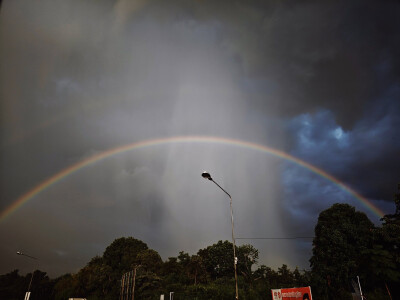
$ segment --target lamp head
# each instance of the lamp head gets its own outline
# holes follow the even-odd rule
[[[207,172],[203,172],[202,175],[203,178],[210,180],[212,180],[212,179],[211,175]]]

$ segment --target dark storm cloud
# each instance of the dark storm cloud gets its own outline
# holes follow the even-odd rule
[[[196,54],[212,51],[223,51],[224,56],[218,57],[236,80],[239,87],[245,91],[246,106],[256,110],[261,109],[265,112],[292,116],[311,110],[325,108],[333,111],[340,126],[348,130],[364,112],[364,104],[373,101],[393,83],[398,81],[400,42],[398,33],[400,26],[398,18],[399,8],[395,1],[387,1],[380,4],[376,1],[328,2],[321,3],[310,1],[300,3],[296,1],[280,2],[222,2],[208,1],[194,2],[178,1],[168,4],[155,1],[141,2],[141,9],[133,14],[125,13],[124,18],[125,22],[133,20],[128,30],[133,34],[144,29],[140,23],[166,25],[171,27],[156,28],[164,33],[158,36],[160,40],[167,38],[171,40],[170,48],[180,53],[179,59],[192,58],[188,51],[181,52],[173,43],[180,45],[190,42],[200,51]],[[168,68],[168,72],[174,72],[174,68]]]
[[[0,31],[1,55],[1,152],[0,185],[1,207],[5,207],[33,187],[67,167],[94,155],[128,143],[168,136],[200,134],[237,138],[274,147],[292,154],[322,168],[370,198],[387,200],[396,180],[393,170],[398,167],[399,136],[399,5],[390,1],[324,1],[144,1],[15,1],[3,3]],[[172,144],[145,148],[108,158],[67,177],[28,202],[1,224],[1,235],[8,241],[0,247],[0,257],[11,257],[17,249],[26,247],[39,256],[46,257],[41,268],[58,275],[65,271],[76,271],[117,237],[133,235],[145,241],[165,258],[183,250],[192,253],[230,235],[230,217],[225,195],[200,177],[200,172],[207,168],[234,197],[235,222],[239,236],[286,236],[310,234],[319,212],[335,202],[349,202],[363,209],[353,198],[322,178],[266,154],[224,145],[204,144]],[[290,250],[296,242],[265,244],[256,240],[255,246],[260,249],[260,262],[274,267],[283,263],[305,267],[307,263],[307,242],[301,243],[298,255]],[[8,258],[1,271],[9,271],[16,266],[24,271],[31,271],[19,261]]]
[[[227,54],[238,55],[243,66],[244,76],[256,82],[261,78],[270,84],[262,86],[263,96],[250,99],[256,106],[277,109],[283,114],[295,115],[306,111],[324,108],[332,110],[340,126],[349,129],[364,112],[364,104],[372,101],[394,83],[399,81],[399,59],[397,55],[400,51],[399,24],[399,7],[397,3],[388,1],[379,4],[375,1],[301,2],[292,1],[277,4],[267,9],[254,12],[256,18],[249,22],[241,22],[232,18],[234,33],[228,32],[223,38],[235,47],[227,48]],[[274,85],[274,93],[268,95],[266,88]],[[378,69],[386,68],[383,75]],[[251,36],[243,36],[249,32]]]
[[[352,130],[345,130],[337,124],[332,113],[328,111],[319,111],[314,114],[305,114],[294,119],[291,123],[291,127],[294,133],[296,141],[292,153],[318,166],[334,175],[342,181],[347,183],[366,197],[372,199],[381,199],[387,201],[392,201],[394,188],[399,179],[398,174],[392,171],[398,169],[400,163],[397,158],[400,151],[400,144],[397,138],[400,134],[400,116],[399,87],[395,86],[371,105],[368,112],[363,115],[362,119],[356,122]]]

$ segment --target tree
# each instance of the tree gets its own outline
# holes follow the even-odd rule
[[[145,243],[131,237],[115,239],[107,248],[102,256],[94,256],[77,274],[66,274],[51,281],[44,272],[35,271],[31,298],[62,300],[75,297],[83,297],[93,300],[108,300],[120,298],[122,275],[129,272],[129,278],[124,277],[124,286],[133,282],[133,274],[135,274],[135,299],[154,299],[173,290],[177,299],[233,299],[235,290],[232,243],[221,241],[204,249],[199,250],[197,255],[190,255],[182,250],[177,257],[170,257],[164,264],[159,254],[155,250],[149,249]],[[278,277],[276,272],[266,266],[252,273],[252,268],[258,259],[258,250],[250,245],[244,245],[237,248],[240,289],[239,294],[241,299],[266,299],[268,288],[265,279],[274,274]],[[20,276],[16,270],[8,274],[0,276],[0,299],[16,300],[22,298],[25,292],[32,274]],[[207,267],[213,272],[214,281],[207,271]],[[128,291],[132,291],[131,286]]]
[[[207,282],[207,273],[205,265],[202,257],[198,255],[194,255],[190,256],[187,252],[181,251],[176,259],[181,267],[182,273],[183,271],[185,276],[181,277],[183,284],[192,283],[195,285],[200,281],[203,282]]]
[[[0,299],[8,299],[12,300],[17,299],[22,299],[22,298],[27,290],[29,282],[25,282],[24,277],[20,276],[18,269],[3,275],[0,275]]]
[[[202,257],[198,255],[194,255],[190,257],[190,260],[186,266],[186,270],[188,277],[192,279],[195,286],[199,281],[204,283],[207,282],[207,274],[206,269],[204,265]]]
[[[147,273],[160,273],[160,268],[162,263],[163,263],[161,258],[157,251],[151,249],[147,249],[142,251],[137,255],[136,260],[138,265],[140,265],[141,270],[142,270]]]
[[[177,284],[182,284],[184,280],[182,278],[184,274],[184,270],[183,266],[179,263],[178,264],[178,259],[175,257],[169,257],[167,261],[162,265],[161,270],[161,274],[164,278],[165,282],[167,285],[172,284],[172,285]]]
[[[177,258],[180,264],[184,267],[190,262],[190,255],[187,253],[183,251],[180,251],[178,256]]]
[[[278,286],[277,281],[277,272],[271,269],[271,268],[264,265],[259,266],[254,272],[253,277],[254,275],[254,288],[260,297],[264,298],[266,294],[266,291],[270,291],[273,288]]]
[[[34,271],[34,272],[31,289],[32,294],[31,297],[32,300],[41,299],[43,300],[52,299],[53,297],[52,293],[54,284],[53,283],[48,277],[46,272],[43,272],[39,270]],[[27,278],[31,279],[31,274],[27,274]]]
[[[234,277],[234,265],[233,248],[233,244],[228,241],[218,241],[218,243],[208,247],[204,249],[200,249],[197,254],[201,257],[204,263],[206,269],[213,279],[224,277]]]
[[[21,299],[27,291],[30,282],[32,278],[32,281],[30,288],[31,295],[30,299],[34,300],[39,299],[47,300],[48,299],[53,299],[54,281],[50,280],[46,273],[39,270],[35,270],[32,277],[32,273],[29,273],[24,276],[19,275],[18,269],[13,271],[4,275],[0,275],[0,299],[9,299],[7,300]]]
[[[284,265],[283,263],[282,267],[278,268],[278,279],[280,283],[281,286],[290,287],[292,286],[295,281],[295,279],[294,275],[285,263]]]
[[[136,284],[135,284],[137,292],[141,299],[154,298],[154,295],[157,294],[161,286],[162,279],[157,275],[162,273],[161,268],[162,263],[163,263],[161,258],[157,251],[151,249],[147,249],[142,251],[137,255],[136,259],[136,263],[135,267],[137,268]]]
[[[271,281],[272,279],[277,277],[277,273],[269,267],[265,266],[266,265],[262,265],[254,272],[255,280],[257,280],[261,279]]]
[[[83,268],[80,270],[76,276],[77,282],[75,286],[75,291],[74,291],[76,295],[88,295],[96,297],[100,299],[112,299],[117,292],[115,290],[116,280],[117,279],[113,277],[113,273],[111,267],[107,265],[102,257],[96,256]]]
[[[394,200],[396,209],[394,214],[387,214],[381,219],[383,222],[382,226],[374,229],[373,233],[374,243],[372,248],[365,251],[365,278],[369,286],[374,284],[381,283],[381,289],[385,292],[390,289],[395,299],[400,297],[400,244],[400,183],[398,186],[398,193],[395,193]]]
[[[237,254],[238,258],[238,268],[237,268],[240,272],[248,286],[251,287],[253,283],[253,274],[252,269],[253,265],[257,264],[258,258],[258,250],[251,245],[250,244],[246,244],[241,246],[240,247],[239,245]]]
[[[315,237],[313,241],[313,255],[310,260],[317,295],[321,298],[332,297],[346,297],[351,279],[355,278],[362,269],[363,258],[360,254],[370,248],[372,243],[372,233],[374,226],[364,213],[356,212],[354,207],[347,204],[334,204],[332,207],[320,213],[317,224],[315,228]]]
[[[148,245],[143,242],[132,237],[127,238],[123,237],[115,240],[107,247],[103,255],[104,263],[111,267],[115,273],[117,273],[119,277],[124,273],[132,269],[133,265],[137,264],[137,255],[141,252],[148,249]]]
[[[302,285],[303,280],[302,276],[298,268],[297,266],[293,272],[293,277],[295,285],[296,286],[302,286],[303,284]]]
[[[74,276],[68,273],[61,276],[55,279],[54,292],[54,299],[57,300],[63,300],[71,298],[75,296],[76,296],[74,292],[77,284],[77,281],[76,276]]]
[[[133,269],[135,265],[143,264],[147,272],[153,271],[163,262],[156,251],[148,249],[147,245],[143,242],[132,237],[124,238],[124,237],[115,240],[107,247],[103,255],[94,257],[89,263],[76,274],[64,279],[56,285],[57,290],[67,282],[73,283],[73,296],[78,295],[88,297],[92,299],[118,299],[120,292],[120,281],[123,274]]]

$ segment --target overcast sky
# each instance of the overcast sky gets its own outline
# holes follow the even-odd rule
[[[400,3],[396,1],[285,1],[130,0],[27,1],[13,0],[2,3],[0,23],[0,114],[0,209],[4,211],[21,196],[49,178],[72,165],[99,153],[128,144],[160,138],[197,135],[237,139],[270,147],[287,153],[320,168],[359,193],[385,213],[394,213],[393,195],[400,180]],[[312,236],[319,213],[337,202],[349,203],[365,213],[376,225],[380,219],[357,199],[330,181],[284,159],[233,144],[199,143],[166,143],[113,155],[70,175],[41,192],[0,222],[0,274],[18,269],[23,273],[39,268],[54,277],[67,272],[78,272],[94,255],[100,255],[114,239],[124,236],[139,238],[161,254],[164,260],[183,251],[195,254],[198,250],[221,240],[231,240],[229,200],[223,192],[200,176],[205,169],[232,195],[236,237],[283,237]],[[237,244],[251,243],[260,251],[260,263],[276,268],[286,263],[291,268],[309,269],[312,240],[238,240]],[[16,255],[18,250],[39,258],[37,262]]]

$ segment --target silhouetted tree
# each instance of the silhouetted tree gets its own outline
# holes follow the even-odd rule
[[[32,277],[32,273],[29,273],[24,276],[19,275],[18,269],[11,272],[0,276],[0,299],[7,299],[11,300],[18,299],[22,299],[27,291]],[[39,270],[35,270],[33,274],[33,278],[30,289],[31,294],[30,299],[35,300],[41,299],[45,300],[54,298],[53,292],[54,288],[54,281],[50,280],[46,273]]]
[[[278,268],[278,281],[281,287],[292,287],[295,281],[294,275],[291,271],[286,264],[283,264],[282,267]]]
[[[0,299],[8,299],[12,300],[17,299],[22,299],[28,287],[28,283],[25,282],[24,277],[19,275],[19,270],[15,270],[11,272],[3,275],[0,275]]]
[[[320,213],[317,224],[315,228],[315,237],[313,241],[313,255],[310,260],[315,286],[316,295],[319,299],[323,299],[327,297],[338,298],[345,298],[349,296],[350,286],[351,279],[355,278],[359,273],[362,268],[363,259],[361,254],[372,246],[372,231],[374,227],[372,223],[364,213],[355,211],[355,208],[347,204],[334,204],[332,207]]]
[[[365,261],[364,270],[365,276],[364,276],[368,286],[380,287],[381,293],[386,294],[388,289],[391,291],[393,299],[397,299],[400,298],[400,183],[398,186],[398,192],[394,194],[395,209],[395,213],[385,215],[382,219],[383,222],[381,227],[374,229],[373,233],[374,243],[371,248],[364,252]]]
[[[111,267],[114,273],[120,276],[124,273],[132,269],[133,265],[137,264],[137,255],[141,252],[148,249],[148,245],[139,240],[132,237],[125,238],[124,236],[113,241],[106,249],[103,255],[104,263]]]
[[[243,276],[247,286],[251,288],[253,283],[253,273],[252,269],[253,265],[257,264],[258,260],[258,250],[251,245],[247,244],[241,246],[240,247],[239,245],[237,253],[238,259],[238,264],[237,268],[239,272],[239,274]]]
[[[206,269],[213,279],[224,277],[234,277],[234,267],[233,263],[234,261],[233,252],[233,248],[232,244],[228,241],[218,241],[218,243],[212,245],[204,249],[200,249],[197,254],[201,257],[204,263]]]
[[[136,259],[138,265],[140,265],[140,269],[145,272],[148,273],[153,273],[157,274],[162,273],[160,269],[162,264],[163,263],[161,258],[157,251],[151,249],[147,249],[138,253]]]
[[[193,284],[195,285],[199,282],[206,283],[207,281],[207,274],[205,266],[203,262],[203,258],[198,255],[194,255],[190,257],[190,260],[186,266],[186,270],[188,277],[192,279],[193,280]]]
[[[55,279],[54,292],[53,290],[54,298],[56,300],[63,300],[75,297],[76,296],[75,291],[77,283],[77,279],[76,276],[72,276],[71,274],[65,274]]]

